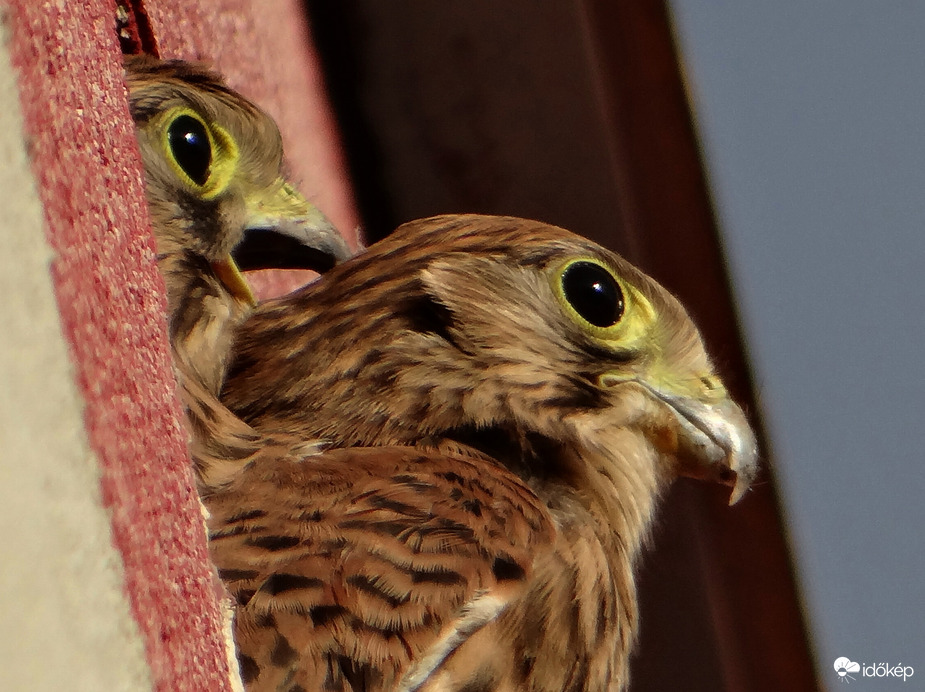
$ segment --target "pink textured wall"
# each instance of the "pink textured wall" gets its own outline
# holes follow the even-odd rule
[[[162,281],[156,269],[145,207],[140,164],[122,78],[121,57],[114,30],[114,4],[105,0],[54,2],[50,0],[15,0],[7,3],[11,53],[19,75],[21,103],[50,243],[56,253],[52,268],[60,314],[70,348],[77,384],[84,398],[86,435],[99,462],[104,501],[111,511],[113,540],[124,561],[125,585],[133,613],[140,626],[155,687],[161,690],[220,690],[229,688],[220,618],[200,512],[191,475],[167,345]]]
[[[104,502],[111,512],[113,542],[123,558],[126,592],[142,636],[155,687],[161,690],[221,690],[230,688],[218,601],[188,458],[167,344],[163,285],[156,268],[144,198],[141,167],[128,110],[112,0],[6,0],[11,53],[19,75],[21,104],[49,239],[56,254],[51,271],[78,387],[84,399],[86,436],[99,462]],[[161,56],[204,60],[226,75],[230,83],[262,105],[281,125],[293,180],[352,241],[357,221],[335,131],[300,5],[296,0],[149,0],[143,3]],[[265,274],[254,281],[261,295],[282,293],[302,283],[305,275]]]
[[[303,6],[298,0],[145,0],[144,4],[157,44],[160,57],[204,60],[226,76],[230,85],[250,97],[277,120],[283,135],[287,163],[296,186],[325,213],[350,242],[355,244],[358,220],[341,153],[338,133],[326,99],[319,65],[311,44]],[[250,278],[260,296],[284,293],[305,282],[305,273],[262,272]]]

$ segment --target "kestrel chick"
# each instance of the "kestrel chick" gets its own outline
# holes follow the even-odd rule
[[[287,183],[281,173],[283,149],[277,125],[255,105],[227,87],[219,77],[199,66],[181,61],[161,61],[143,55],[126,59],[126,80],[146,177],[146,190],[161,271],[167,287],[170,336],[179,369],[195,375],[208,390],[217,392],[223,377],[232,328],[256,302],[239,269],[300,267],[324,271],[351,254],[345,243],[322,214]]]
[[[621,690],[628,680],[627,662],[638,622],[633,570],[663,489],[679,474],[733,485],[732,502],[743,496],[756,471],[756,442],[742,412],[726,392],[687,313],[673,296],[617,255],[560,228],[518,218],[445,216],[410,223],[291,297],[261,305],[242,325],[222,397],[232,410],[263,433],[327,442],[320,454],[296,455],[269,446],[232,481],[206,491],[213,558],[238,603],[235,628],[243,675],[251,690],[586,690]]]

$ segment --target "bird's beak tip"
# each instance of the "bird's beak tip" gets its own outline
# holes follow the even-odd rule
[[[735,480],[731,483],[732,489],[729,500],[729,506],[737,504],[746,494],[750,488],[757,474],[757,464],[752,462],[748,467],[733,471]]]
[[[726,484],[732,486],[729,502],[730,507],[739,502],[745,495],[750,488],[758,473],[758,453],[757,442],[751,429],[744,421],[744,414],[741,424],[734,426],[736,433],[733,437],[733,443],[728,453],[725,469]]]
[[[679,474],[712,481],[732,487],[730,505],[737,503],[746,493],[758,472],[758,450],[756,438],[742,409],[729,398],[724,397],[718,400],[704,401],[697,397],[672,394],[650,388],[652,392],[673,411],[677,427],[678,452],[682,460]]]
[[[743,483],[737,480],[733,488],[729,501],[729,506],[732,506],[738,503],[745,495],[749,488],[748,482]]]

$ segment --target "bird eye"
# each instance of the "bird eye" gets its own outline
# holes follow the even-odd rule
[[[604,267],[594,262],[585,260],[570,263],[562,273],[560,278],[563,297],[579,316],[595,327],[604,328],[613,326],[622,318],[625,306],[623,292],[613,275]]]
[[[190,115],[184,114],[175,118],[170,124],[167,130],[167,136],[168,144],[175,160],[180,167],[197,185],[204,186],[209,177],[209,173],[212,161],[212,148],[209,136],[203,123]]]

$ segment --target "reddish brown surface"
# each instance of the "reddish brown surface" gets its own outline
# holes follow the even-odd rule
[[[145,0],[144,4],[160,57],[199,60],[209,64],[225,75],[230,85],[250,97],[276,119],[283,134],[287,163],[296,186],[326,214],[350,242],[355,242],[358,221],[341,153],[338,133],[326,99],[317,59],[311,46],[302,3],[296,0],[202,0],[195,2],[180,0]],[[305,275],[265,271],[251,280],[259,296],[288,292],[305,281]]]
[[[85,423],[89,442],[101,465],[103,498],[112,513],[113,539],[123,558],[128,596],[143,639],[157,690],[228,690],[226,661],[201,515],[192,480],[168,352],[164,316],[163,285],[154,263],[138,155],[124,89],[112,5],[104,0],[73,2],[17,0],[9,3],[10,48],[20,75],[21,102],[50,243],[56,254],[52,269],[65,336],[70,345],[76,379],[85,404]]]

